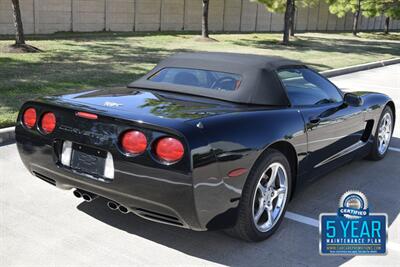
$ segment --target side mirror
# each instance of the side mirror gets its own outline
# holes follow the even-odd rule
[[[361,97],[353,93],[345,93],[344,98],[344,102],[349,105],[357,107],[362,105],[363,103],[363,101]]]

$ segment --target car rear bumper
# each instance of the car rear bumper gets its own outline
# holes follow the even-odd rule
[[[159,222],[200,231],[208,228],[198,221],[198,212],[194,202],[193,181],[190,174],[184,174],[177,172],[152,168],[129,162],[120,162],[115,165],[115,176],[112,182],[103,182],[63,167],[56,163],[57,157],[55,156],[54,147],[43,140],[37,138],[31,139],[29,135],[21,134],[16,135],[18,149],[23,163],[32,174],[41,179],[62,189],[71,189],[75,188],[87,191],[116,202],[126,207],[132,212],[147,219]]]

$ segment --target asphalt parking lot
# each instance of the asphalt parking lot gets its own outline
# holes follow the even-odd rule
[[[263,265],[286,266],[380,265],[400,265],[400,135],[399,118],[397,123],[391,148],[386,158],[378,162],[362,160],[351,163],[320,179],[298,193],[290,204],[287,216],[280,228],[273,237],[262,243],[248,243],[234,239],[221,232],[196,232],[159,224],[143,220],[133,215],[125,215],[109,210],[101,198],[89,204],[74,197],[71,191],[61,191],[31,176],[24,168],[19,158],[15,145],[11,145],[0,147],[0,266],[72,266],[193,265],[214,265],[257,266]],[[372,212],[383,212],[388,214],[389,222],[389,247],[387,256],[361,256],[353,257],[331,256],[320,256],[318,249],[318,217],[321,212],[336,212],[339,198],[344,192],[352,189],[361,190],[367,195]],[[396,105],[400,109],[400,64],[382,68],[336,77],[331,80],[341,87],[350,90],[367,90],[383,92],[395,99]]]

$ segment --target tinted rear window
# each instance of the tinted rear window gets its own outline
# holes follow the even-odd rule
[[[155,82],[162,82],[180,85],[190,86],[210,89],[219,90],[226,90],[231,91],[235,90],[239,87],[241,79],[240,75],[236,74],[206,70],[195,69],[185,68],[165,68],[150,77],[149,80]]]

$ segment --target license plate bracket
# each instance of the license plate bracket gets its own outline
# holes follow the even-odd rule
[[[100,150],[93,148],[74,143],[72,146],[71,163],[70,167],[75,170],[79,172],[86,173],[95,176],[100,177],[104,176],[106,157],[107,157],[107,151]]]

